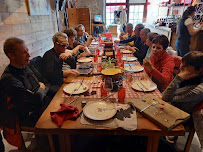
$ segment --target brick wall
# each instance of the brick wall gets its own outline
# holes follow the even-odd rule
[[[1,75],[5,67],[9,64],[9,60],[8,59],[4,54],[3,49],[3,44],[6,39],[10,37],[18,37],[24,40],[27,45],[32,58],[39,55],[41,56],[48,50],[53,47],[52,38],[55,32],[59,31],[58,30],[55,11],[51,11],[51,15],[47,16],[29,16],[27,10],[26,4],[25,1],[27,0],[1,0],[0,3],[0,75]]]

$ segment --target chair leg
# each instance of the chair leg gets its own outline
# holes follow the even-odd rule
[[[21,139],[22,144],[21,148],[18,150],[21,152],[27,152],[27,151],[23,137],[22,135],[22,141]]]
[[[186,143],[184,148],[184,152],[189,152],[191,145],[194,135],[195,131],[195,130],[194,126],[189,133]]]

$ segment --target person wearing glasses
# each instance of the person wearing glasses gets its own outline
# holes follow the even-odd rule
[[[76,66],[76,62],[71,53],[69,52],[71,51],[66,51],[66,49],[68,45],[67,35],[66,34],[61,32],[57,32],[53,37],[52,39],[54,44],[54,47],[50,50],[45,53],[43,57],[43,65],[44,75],[47,80],[53,85],[56,85],[61,86],[63,83],[63,78],[66,77],[71,76],[75,76],[79,75],[79,72],[75,70]],[[62,69],[63,65],[63,61],[64,62],[69,65],[70,65],[70,69],[65,70],[63,71]]]
[[[85,31],[85,27],[81,24],[80,24],[76,26],[75,29],[77,31],[77,35],[76,40],[81,43],[87,46],[88,47],[91,43],[93,39],[93,37],[86,32]]]

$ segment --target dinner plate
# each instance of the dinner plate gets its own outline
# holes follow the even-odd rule
[[[129,66],[126,66],[125,69],[127,71],[138,72],[143,71],[144,67],[137,65],[133,65]]]
[[[98,45],[98,42],[91,42],[91,45]]]
[[[93,59],[91,58],[80,58],[76,61],[83,63],[91,62]]]
[[[117,110],[112,104],[104,101],[92,101],[88,103],[83,109],[83,111],[84,115],[90,119],[95,120],[106,120],[111,118],[116,114]]]
[[[123,52],[125,54],[132,54],[132,51],[127,50],[123,50],[120,52]]]
[[[63,90],[65,93],[72,94],[80,94],[86,92],[88,90],[88,86],[87,85],[83,83],[82,86],[80,82],[75,82],[77,83],[71,83],[64,86]]]
[[[154,91],[157,87],[157,86],[154,82],[147,80],[139,80],[141,81],[136,81],[132,83],[132,88],[139,91],[143,91],[147,92],[150,91]]]
[[[123,57],[122,60],[127,61],[136,61],[138,59],[135,57]]]

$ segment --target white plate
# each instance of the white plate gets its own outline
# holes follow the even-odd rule
[[[135,57],[123,57],[122,60],[127,61],[136,61],[138,59]]]
[[[157,86],[154,82],[146,80],[139,80],[141,81],[136,81],[132,83],[132,88],[139,91],[143,91],[143,90],[147,92],[148,91],[154,91],[157,87]]]
[[[88,90],[88,86],[87,85],[83,83],[82,86],[80,82],[75,82],[77,83],[71,83],[64,86],[63,91],[69,94],[80,94],[86,92]]]
[[[91,45],[98,45],[98,42],[91,42]]]
[[[83,108],[83,112],[85,116],[93,120],[106,120],[111,118],[115,115],[117,111],[115,107],[110,103],[108,103],[104,101],[94,101],[90,102]],[[101,110],[104,109],[106,110]]]
[[[80,58],[76,61],[83,63],[91,62],[93,59],[91,58]]]
[[[144,67],[137,65],[131,65],[131,68],[130,66],[126,66],[125,69],[127,71],[138,72],[143,71]]]
[[[127,50],[123,50],[120,52],[123,52],[125,54],[132,54],[132,51]]]

